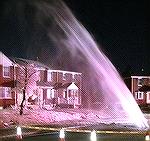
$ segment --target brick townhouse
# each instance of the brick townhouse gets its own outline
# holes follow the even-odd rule
[[[132,75],[129,77],[124,78],[124,80],[129,89],[133,95],[135,99],[139,105],[150,105],[150,76],[146,75]]]
[[[82,74],[77,72],[58,70],[53,70],[51,69],[47,66],[37,61],[30,60],[18,58],[15,58],[11,59],[6,56],[1,52],[0,53],[0,107],[4,107],[3,108],[7,107],[11,105],[19,106],[21,102],[23,97],[22,90],[25,86],[26,87],[25,104],[27,105],[48,106],[69,106],[75,108],[75,107],[79,107],[81,104],[81,98],[82,78]]]

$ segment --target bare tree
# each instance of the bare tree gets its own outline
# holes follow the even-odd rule
[[[17,59],[15,60],[17,64],[17,79],[19,82],[19,86],[16,86],[20,89],[22,89],[22,93],[23,95],[22,100],[20,106],[20,115],[24,114],[23,113],[24,105],[27,95],[27,90],[30,91],[28,90],[32,90],[34,84],[35,85],[38,78],[37,75],[38,71],[39,72],[37,68],[36,70],[36,65],[32,62],[28,61],[30,60],[21,59]]]

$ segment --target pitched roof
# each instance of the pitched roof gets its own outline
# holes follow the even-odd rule
[[[65,84],[59,83],[55,83],[53,88],[56,90],[61,89],[67,88],[68,89],[74,90],[78,90],[78,88],[75,84],[74,82],[69,82],[71,83],[63,83]]]
[[[57,72],[68,73],[80,74],[82,73],[77,72],[62,70],[56,70],[58,69],[55,70],[52,68],[38,61],[36,61],[27,59],[12,57],[14,58],[10,58],[12,62],[13,60],[13,62],[18,64],[21,65],[25,65],[23,66],[30,64],[35,64],[33,65],[38,68],[42,68],[55,72],[53,71]]]
[[[17,58],[13,57],[15,58],[11,58],[12,61],[19,64],[20,65],[34,64],[35,67],[41,68],[45,68],[50,69],[48,66],[38,61],[30,60],[21,58]]]
[[[74,90],[78,90],[78,88],[73,81],[67,88],[67,89]]]

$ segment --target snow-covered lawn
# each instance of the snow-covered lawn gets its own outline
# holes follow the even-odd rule
[[[49,110],[43,109],[37,109],[33,110],[29,109],[24,109],[24,113],[23,115],[19,115],[19,109],[16,110],[12,109],[5,109],[0,111],[0,122],[2,127],[2,123],[5,123],[6,127],[8,123],[8,125],[18,124],[23,125],[37,124],[36,125],[43,124],[47,125],[53,123],[57,123],[58,125],[59,121],[61,125],[61,121],[73,121],[85,119],[98,119],[98,121],[100,117],[96,116],[98,115],[91,112],[88,113],[84,111],[84,112],[77,109],[53,109]]]
[[[109,124],[123,122],[125,123],[122,118],[117,118],[115,122],[115,120],[111,121],[111,119],[110,115],[105,112],[105,113],[102,111],[88,110],[82,109],[42,109],[39,108],[35,109],[24,109],[24,113],[23,115],[19,115],[19,109],[13,110],[15,109],[6,109],[0,110],[0,127],[8,127],[19,124],[20,125],[49,125],[68,126],[79,126],[96,124],[101,123],[105,123]],[[149,119],[149,123],[150,125],[150,121]]]

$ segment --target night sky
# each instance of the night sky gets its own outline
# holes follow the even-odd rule
[[[85,27],[92,35],[96,41],[101,47],[104,52],[112,62],[115,66],[121,73],[127,69],[131,69],[135,74],[141,72],[142,70],[148,75],[150,75],[150,29],[150,25],[148,21],[150,17],[150,12],[148,12],[150,5],[147,0],[139,0],[141,1],[133,0],[114,1],[110,0],[64,0],[69,7],[75,16]],[[18,15],[24,15],[24,13],[19,13],[16,8],[16,4],[23,0],[6,0],[0,2],[1,4],[0,11],[0,47],[2,52],[9,56],[21,57],[25,58],[28,56],[25,54],[26,44],[24,40],[25,37],[28,38],[28,34],[26,33],[31,31],[30,22],[30,18],[33,17],[28,18],[29,22],[24,21],[23,17],[18,27]]]

